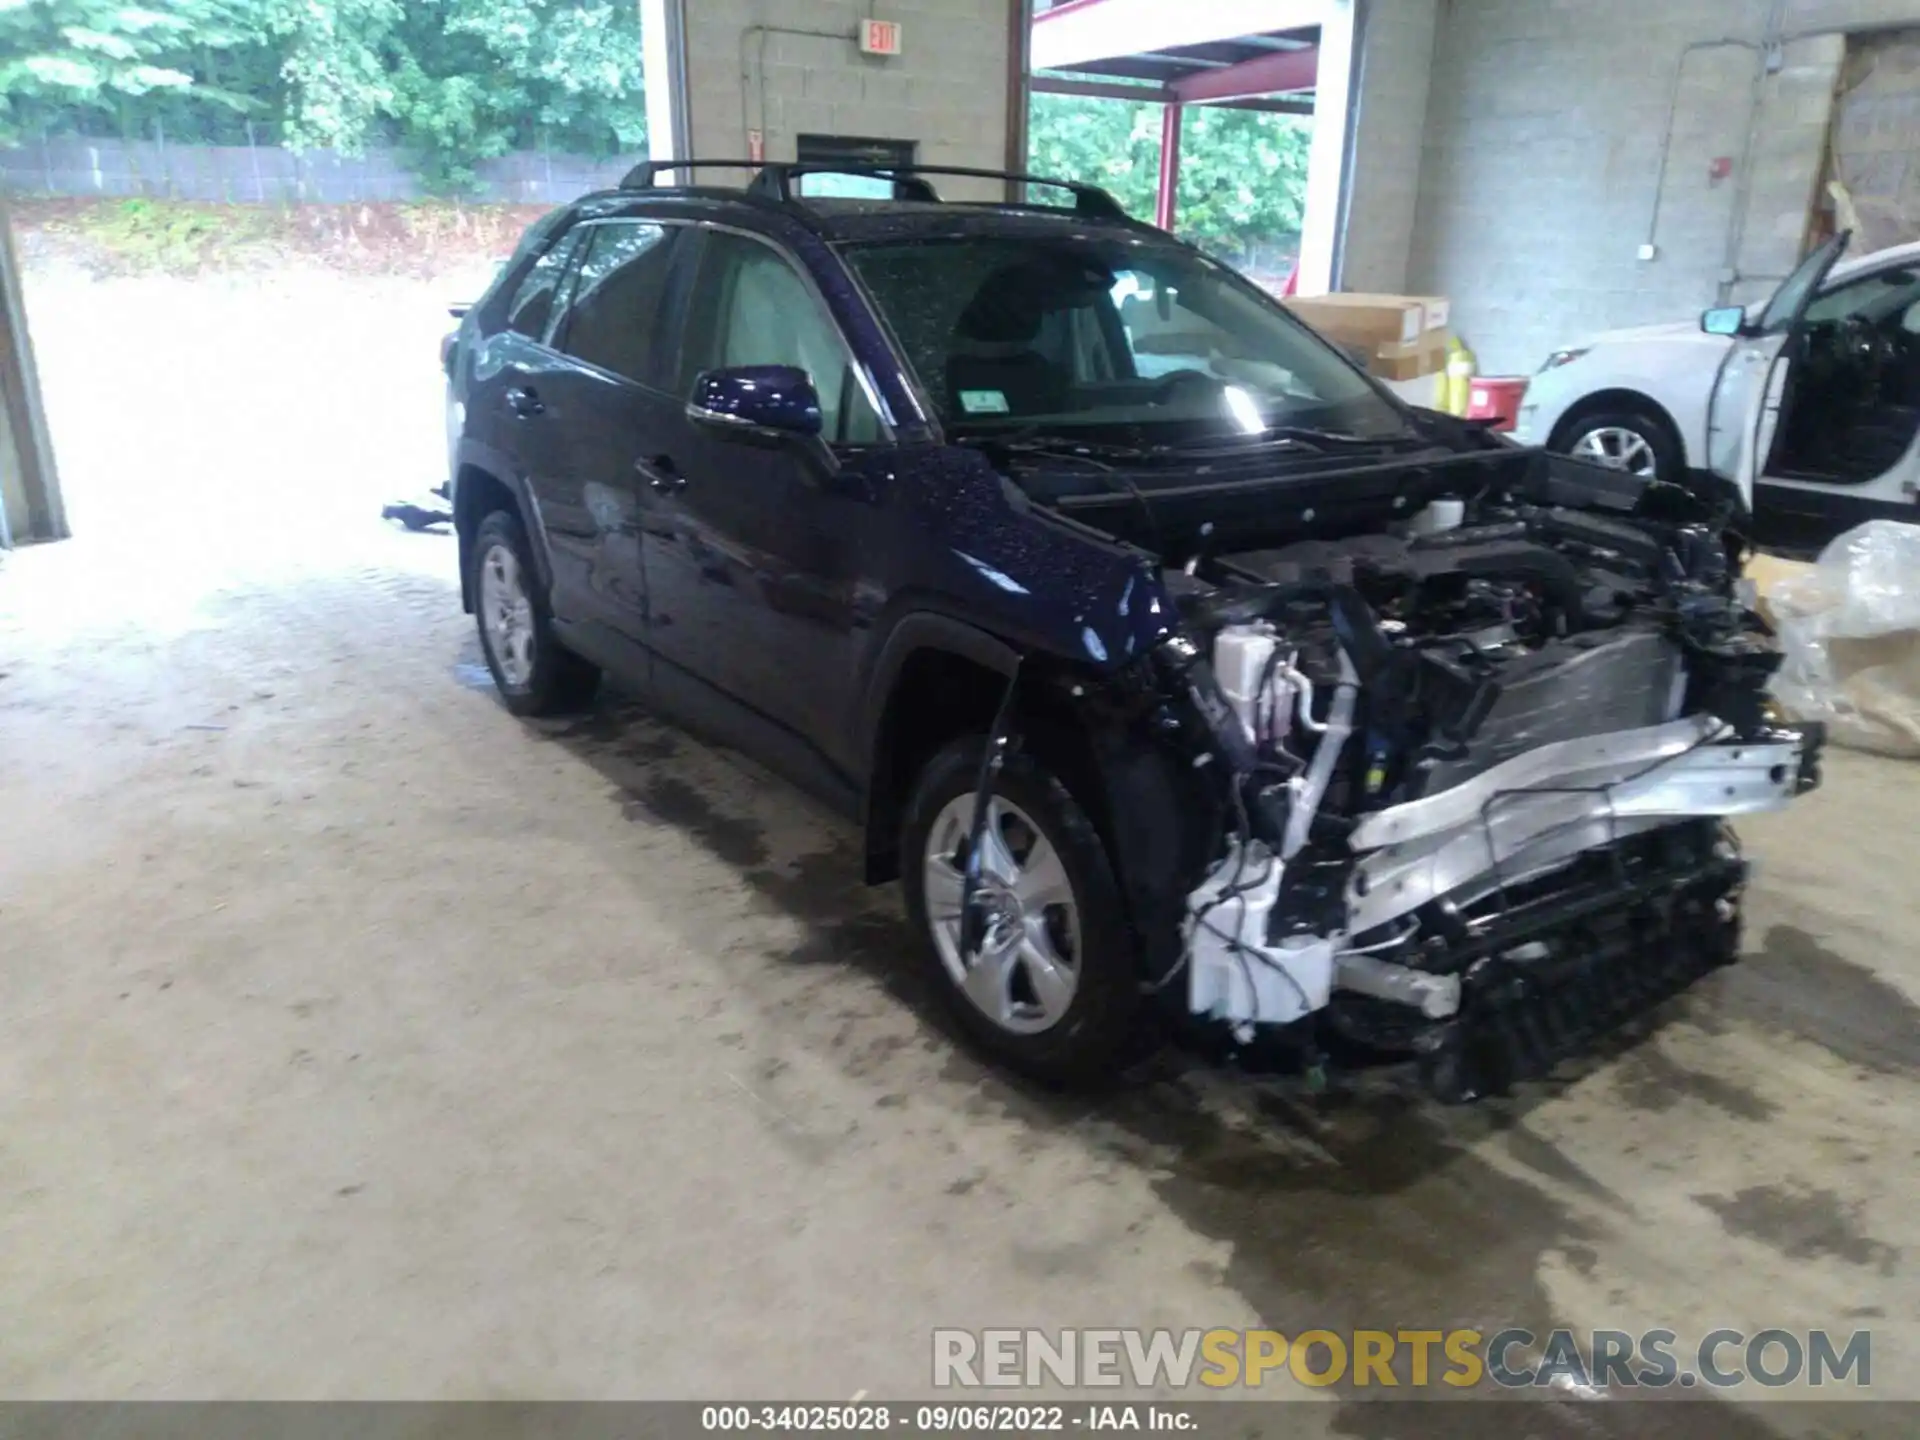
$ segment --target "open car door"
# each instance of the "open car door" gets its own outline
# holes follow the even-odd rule
[[[1791,404],[1793,341],[1807,310],[1849,242],[1851,232],[1841,232],[1807,256],[1779,288],[1754,321],[1741,306],[1708,310],[1700,321],[1706,333],[1726,335],[1735,341],[1721,363],[1709,410],[1710,466],[1715,473],[1734,482],[1750,512],[1754,503],[1754,488],[1772,453],[1786,406]]]

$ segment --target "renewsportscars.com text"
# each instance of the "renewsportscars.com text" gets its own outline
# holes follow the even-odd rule
[[[1617,1389],[1871,1386],[1872,1334],[1867,1331],[1717,1329],[1686,1343],[1673,1330],[1556,1330],[1543,1336],[1515,1327],[1490,1333],[1468,1329],[1308,1330],[1289,1336],[1273,1330],[936,1330],[933,1334],[933,1384],[939,1388],[1092,1387],[1250,1389],[1281,1385],[1467,1389],[1488,1385],[1509,1388]]]

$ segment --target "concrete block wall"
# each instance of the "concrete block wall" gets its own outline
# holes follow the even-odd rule
[[[685,12],[688,99],[693,153],[721,157],[748,154],[748,131],[762,131],[767,160],[794,159],[800,133],[916,141],[922,162],[996,168],[1005,167],[1010,0],[689,0]],[[870,16],[902,25],[903,55],[885,59],[864,56],[856,46],[857,25]],[[966,199],[971,188],[952,182],[942,191]]]
[[[1456,322],[1488,372],[1528,372],[1552,349],[1597,329],[1683,319],[1720,299],[1725,286],[1737,300],[1768,291],[1800,251],[1821,166],[1844,43],[1833,30],[1920,18],[1920,0],[1559,0],[1439,0],[1406,289],[1452,295]],[[1360,242],[1366,264],[1390,279],[1392,242]],[[1759,45],[1771,34],[1787,37],[1778,73],[1763,74]],[[1374,15],[1399,8],[1405,0],[1375,0]],[[1713,161],[1731,159],[1733,172],[1715,180]],[[1388,155],[1388,175],[1404,173],[1404,156]],[[1658,257],[1642,262],[1637,250],[1651,239]],[[1357,172],[1354,195],[1364,196],[1367,183]]]
[[[1341,290],[1399,294],[1406,289],[1416,213],[1437,21],[1441,0],[1378,0],[1367,8],[1361,30],[1353,109],[1353,170],[1349,178],[1345,228],[1338,279]]]

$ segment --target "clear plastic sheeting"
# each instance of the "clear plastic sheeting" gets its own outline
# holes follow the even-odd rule
[[[1767,596],[1786,656],[1773,682],[1773,695],[1795,719],[1824,721],[1834,742],[1884,755],[1920,758],[1920,526],[1891,521],[1872,521],[1850,530],[1829,544],[1814,567],[1776,583]]]

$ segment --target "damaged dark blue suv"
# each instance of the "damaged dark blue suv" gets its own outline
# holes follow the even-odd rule
[[[869,172],[890,199],[809,199],[807,166],[766,166],[743,188],[658,186],[659,164],[541,220],[448,346],[449,410],[463,596],[508,709],[527,716],[584,704],[603,674],[775,768],[861,820],[870,881],[900,879],[931,970],[965,1027],[1002,1058],[1044,1078],[1082,1079],[1112,1070],[1162,1021],[1245,1055],[1316,1056],[1330,1034],[1419,1057],[1439,1092],[1463,1099],[1536,1072],[1623,1016],[1737,956],[1744,865],[1726,818],[1785,804],[1816,781],[1819,734],[1778,724],[1764,698],[1776,647],[1737,593],[1731,517],[1686,490],[1514,446],[1466,423],[1405,407],[1253,285],[1082,185],[994,175],[1011,192],[1058,191],[1065,204],[943,202],[927,168]]]

